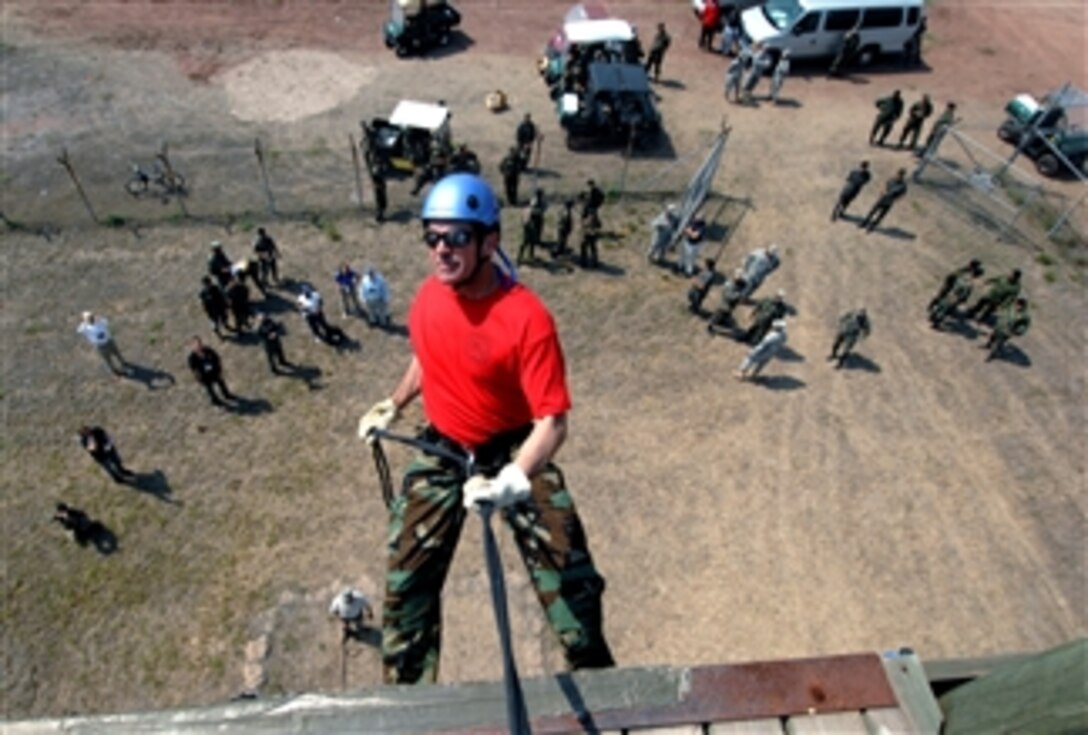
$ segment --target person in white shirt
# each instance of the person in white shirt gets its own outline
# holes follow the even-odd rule
[[[328,340],[329,326],[325,318],[323,310],[323,301],[321,296],[312,286],[304,285],[297,301],[299,307],[316,341]]]
[[[363,303],[369,324],[373,326],[389,327],[390,323],[389,306],[389,291],[387,283],[383,276],[373,267],[368,266],[365,270],[358,289],[359,296]]]
[[[105,318],[97,316],[89,311],[85,311],[82,316],[82,320],[77,330],[97,351],[111,371],[116,375],[121,375],[127,373],[128,365],[115,343],[110,332],[108,322]],[[118,363],[114,367],[114,361]]]
[[[337,618],[341,621],[343,628],[343,634],[345,639],[361,634],[366,626],[366,622],[373,618],[372,608],[367,597],[357,590],[346,586],[332,601],[329,608],[329,615]]]

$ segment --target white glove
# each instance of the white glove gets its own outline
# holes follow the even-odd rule
[[[358,437],[365,440],[372,444],[376,437],[372,434],[372,430],[387,430],[398,417],[399,413],[392,399],[388,398],[372,406],[360,419],[358,426]]]
[[[463,506],[470,510],[479,502],[488,502],[497,507],[505,507],[529,498],[531,487],[530,480],[517,465],[511,463],[504,466],[495,478],[487,479],[480,475],[474,475],[463,485]]]

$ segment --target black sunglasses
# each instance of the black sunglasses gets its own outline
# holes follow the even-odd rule
[[[425,243],[429,248],[434,249],[443,241],[451,248],[461,248],[470,244],[474,238],[474,231],[470,228],[457,228],[444,232],[440,232],[432,230],[425,230],[423,238]]]

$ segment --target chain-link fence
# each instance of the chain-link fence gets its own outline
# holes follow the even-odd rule
[[[266,138],[202,147],[166,142],[159,149],[58,150],[56,165],[40,165],[31,171],[12,171],[3,183],[4,195],[0,214],[9,225],[42,231],[86,225],[93,221],[106,226],[139,226],[190,220],[228,222],[251,217],[315,218],[374,214],[373,190],[360,145],[360,131],[351,131],[336,139],[323,138],[289,142]],[[545,140],[542,159],[521,176],[520,193],[523,198],[539,186],[553,202],[577,197],[592,177],[611,199],[654,200],[675,199],[683,195],[719,138],[710,134],[694,150],[676,151],[666,135],[655,150],[630,156],[622,149],[572,154],[559,141]],[[414,211],[419,205],[411,173],[388,180],[389,212]],[[501,191],[498,162],[503,153],[501,144],[484,140],[477,149],[484,175]],[[137,166],[145,178],[134,172]]]
[[[1004,239],[1024,239],[1037,244],[1048,238],[1066,246],[1084,246],[1083,236],[1077,226],[1079,208],[1083,207],[1084,195],[1077,201],[1047,185],[1040,179],[1019,166],[1009,164],[1009,157],[988,147],[961,127],[951,127],[938,136],[931,148],[924,153],[914,173],[914,180],[937,194],[940,199]]]

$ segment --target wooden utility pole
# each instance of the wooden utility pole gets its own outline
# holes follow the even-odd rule
[[[355,143],[353,135],[349,132],[349,143],[351,151],[352,162],[354,173],[358,202],[361,210],[365,211],[363,196],[363,187],[358,148]]]
[[[79,180],[72,164],[65,146],[57,160],[65,169],[68,173],[75,186],[80,197],[86,209],[94,222],[98,224],[99,220],[88,197]]]
[[[181,178],[174,170],[169,159],[168,143],[163,141],[159,152],[156,156],[163,166],[164,172],[164,181],[173,183],[175,187],[171,193],[177,198],[183,216],[190,217],[184,200],[187,193],[185,189],[184,184],[180,184]]]
[[[255,153],[259,166],[262,184],[266,197],[268,207],[270,214],[276,214],[276,207],[267,172],[263,148],[259,138],[255,138]]]

